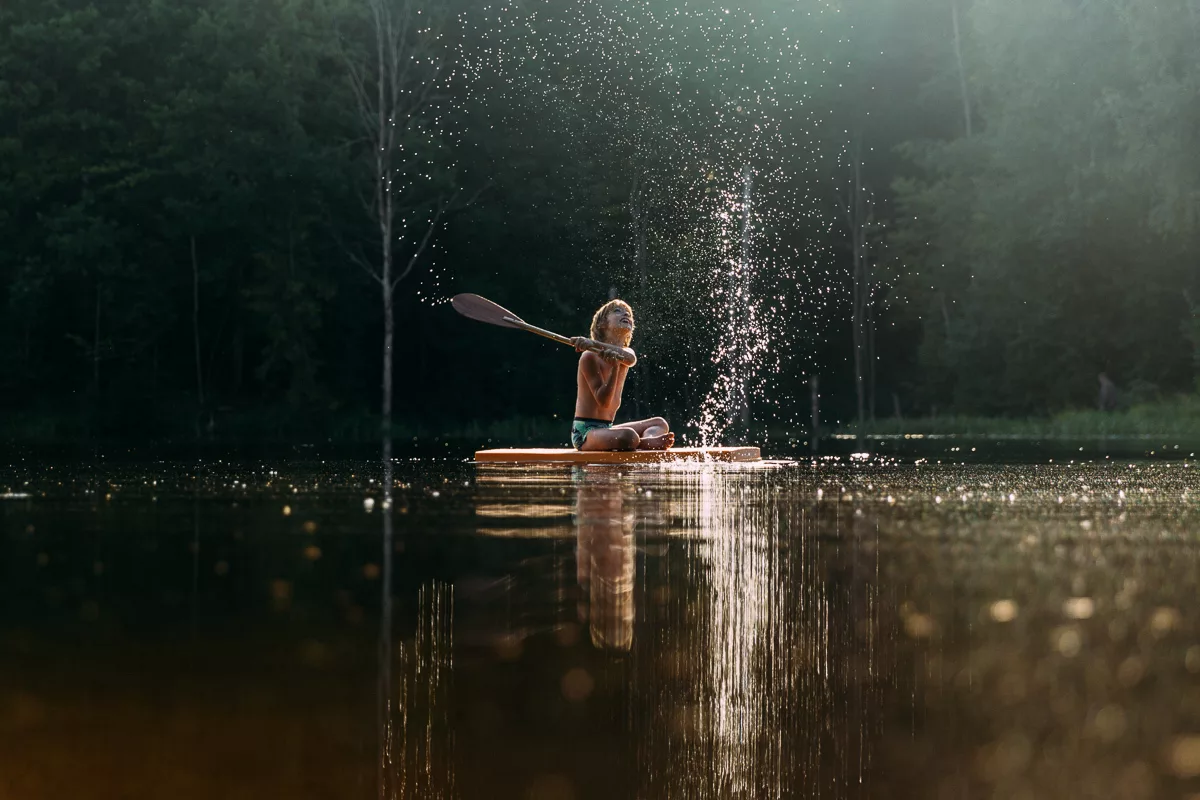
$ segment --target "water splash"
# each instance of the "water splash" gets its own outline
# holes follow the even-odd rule
[[[714,304],[719,310],[718,342],[711,359],[717,370],[717,377],[701,405],[698,419],[691,424],[698,429],[702,446],[719,445],[725,431],[735,428],[745,429],[750,419],[750,395],[761,364],[769,351],[770,336],[768,326],[764,325],[765,298],[754,291],[753,233],[754,229],[753,193],[754,189],[754,172],[749,164],[742,169],[740,194],[732,187],[722,194],[722,203],[714,215],[720,257],[715,264],[717,273],[712,283],[715,289]]]
[[[745,9],[703,0],[683,5],[645,0],[581,0],[577,3],[493,5],[463,21],[483,45],[463,55],[464,70],[494,125],[555,132],[528,144],[542,178],[547,170],[565,196],[546,212],[575,227],[584,221],[591,237],[577,270],[584,290],[603,297],[613,285],[633,303],[643,325],[636,347],[654,373],[654,387],[671,387],[651,399],[657,414],[663,405],[683,406],[691,420],[687,428],[705,444],[717,444],[756,417],[778,417],[783,393],[770,391],[775,376],[805,371],[823,334],[810,321],[833,318],[826,306],[845,299],[834,253],[833,216],[823,178],[836,154],[822,143],[832,113],[827,104],[811,102],[817,92],[837,91],[845,41],[828,28],[840,9],[820,0]],[[596,208],[600,218],[580,220],[581,212]]]

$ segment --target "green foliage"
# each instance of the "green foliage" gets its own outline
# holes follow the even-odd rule
[[[555,4],[421,3],[447,15],[430,54],[450,78],[404,136],[411,220],[453,186],[490,186],[469,210],[453,215],[397,295],[397,428],[411,431],[463,430],[470,435],[535,434],[524,422],[490,431],[491,419],[546,419],[571,408],[572,354],[510,332],[483,330],[455,318],[439,301],[456,291],[478,291],[551,328],[578,334],[613,287],[636,306],[642,367],[631,376],[626,411],[687,419],[713,384],[721,318],[713,312],[734,237],[728,221],[743,166],[754,166],[759,198],[753,293],[769,300],[771,414],[806,416],[805,373],[818,373],[833,414],[851,387],[847,252],[834,198],[844,185],[847,146],[861,144],[881,244],[876,251],[881,399],[896,391],[906,409],[1007,416],[1041,415],[1094,404],[1097,372],[1109,373],[1132,404],[1188,388],[1200,370],[1200,295],[1200,68],[1195,3],[959,1],[959,72],[949,4],[908,0],[729,3],[608,0]],[[379,235],[364,207],[373,179],[346,65],[371,63],[371,18],[362,0],[10,0],[0,6],[0,386],[13,427],[68,437],[109,427],[129,433],[320,431],[351,439],[372,428],[379,389],[379,292],[350,256],[372,260]]]
[[[1193,365],[1195,369],[1195,381],[1197,392],[1200,393],[1200,306],[1195,303],[1189,295],[1185,294],[1188,305],[1189,314],[1181,325],[1184,336],[1192,347]]]
[[[1200,174],[1200,99],[1194,20],[1185,4],[1164,4],[1145,14],[1132,2],[1069,4],[977,0],[971,8],[965,54],[978,130],[973,137],[908,145],[906,152],[921,177],[896,182],[901,229],[893,239],[912,269],[907,288],[925,321],[922,368],[930,377],[924,402],[978,413],[1027,413],[1086,404],[1093,395],[1097,372],[1107,372],[1122,384],[1146,383],[1181,389],[1189,374],[1177,332],[1186,309],[1179,290],[1196,282],[1194,239]]]
[[[8,3],[0,15],[0,52],[5,78],[0,87],[0,232],[7,244],[0,256],[0,276],[11,312],[0,323],[0,336],[21,346],[2,348],[8,396],[52,396],[57,393],[136,397],[140,404],[184,390],[205,393],[209,406],[258,402],[312,403],[323,397],[321,370],[329,351],[319,337],[348,272],[338,244],[370,230],[356,206],[354,135],[344,63],[333,31],[357,19],[358,4],[315,0],[266,0],[249,5],[229,0],[198,5],[180,0],[122,0],[99,8],[90,2]]]
[[[1179,395],[1152,402],[1138,403],[1120,411],[1073,410],[1061,412],[1049,417],[1028,417],[1007,418],[953,415],[907,419],[880,419],[866,426],[866,434],[891,436],[922,435],[971,437],[1009,437],[1029,439],[1056,439],[1067,440],[1103,437],[1145,438],[1162,441],[1200,443],[1200,396]],[[845,432],[854,433],[856,428],[849,426]]]

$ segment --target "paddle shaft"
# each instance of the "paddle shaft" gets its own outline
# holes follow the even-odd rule
[[[573,342],[568,338],[553,332],[530,324],[522,320],[506,315],[502,319],[519,328],[536,334],[552,340],[561,344],[573,346]]]
[[[509,323],[521,329],[544,337],[565,345],[573,346],[572,340],[551,331],[537,327],[517,318],[506,315],[502,318]],[[610,353],[614,352],[614,348],[603,343],[597,343],[597,345],[592,347],[586,348],[599,354]]]

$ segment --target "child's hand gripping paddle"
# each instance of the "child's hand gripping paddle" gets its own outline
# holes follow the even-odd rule
[[[575,347],[575,340],[536,326],[529,324],[512,312],[481,296],[473,294],[459,294],[452,298],[451,304],[456,311],[466,317],[478,321],[503,327],[508,327],[528,331],[568,346]],[[620,355],[615,348],[596,341],[588,349],[603,355]]]

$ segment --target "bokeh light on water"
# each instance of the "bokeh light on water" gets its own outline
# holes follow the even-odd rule
[[[215,797],[251,792],[308,796],[460,797],[1185,797],[1200,791],[1199,484],[1190,460],[973,465],[869,457],[723,467],[481,469],[454,459],[399,461],[392,538],[384,540],[377,468],[356,461],[115,465],[65,469],[38,463],[8,465],[1,479],[0,771],[14,797]],[[381,613],[385,576],[391,574],[391,625]]]

